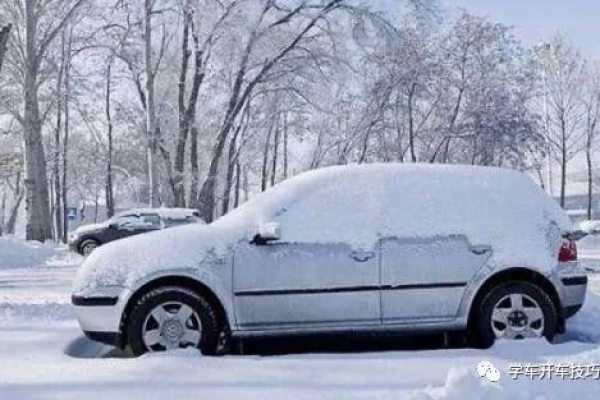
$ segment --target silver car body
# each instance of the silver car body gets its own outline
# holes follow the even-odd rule
[[[178,228],[146,235],[109,244],[91,255],[82,268],[75,285],[74,309],[82,329],[93,338],[120,337],[124,326],[124,316],[131,299],[154,282],[193,281],[205,287],[219,302],[224,311],[232,336],[244,336],[349,331],[363,331],[449,330],[466,328],[472,304],[480,288],[490,279],[506,270],[521,268],[543,276],[554,288],[562,309],[579,308],[584,300],[586,289],[585,272],[578,262],[558,263],[548,270],[516,265],[493,265],[489,262],[495,250],[495,243],[472,243],[470,238],[462,234],[439,234],[433,231],[429,237],[395,237],[380,235],[372,242],[359,247],[343,243],[332,243],[286,241],[286,231],[294,227],[284,226],[282,239],[265,244],[252,242],[254,222],[242,213],[231,217],[244,222]],[[303,201],[296,200],[280,206],[289,211]],[[347,229],[362,229],[348,221]],[[280,210],[270,218],[277,220]],[[241,230],[236,236],[228,232]],[[128,253],[128,248],[138,249]]]

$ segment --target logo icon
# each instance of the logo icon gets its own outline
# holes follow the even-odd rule
[[[490,382],[494,383],[499,382],[501,376],[500,372],[491,362],[487,361],[480,361],[477,366],[477,371],[478,375],[482,378],[486,378]]]

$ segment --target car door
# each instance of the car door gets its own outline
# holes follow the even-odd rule
[[[117,217],[110,221],[109,228],[105,232],[103,236],[104,242],[108,242],[116,240],[130,236],[133,234],[134,227],[139,219],[138,215],[132,214],[125,215],[121,215]]]
[[[369,200],[355,201],[362,192],[355,185],[342,186],[330,183],[319,185],[319,191],[294,200],[294,204],[283,206],[270,222],[277,222],[281,228],[280,240],[263,244],[257,241],[241,244],[234,254],[234,303],[236,320],[239,328],[247,330],[317,328],[329,328],[381,324],[380,305],[378,236],[365,234],[365,240],[359,245],[349,242],[354,235],[368,233],[367,221],[371,221],[379,210]]]
[[[115,239],[131,236],[157,230],[161,228],[161,222],[160,217],[156,214],[146,213],[139,215],[129,215],[119,218],[117,222],[117,231],[115,234]]]
[[[250,244],[243,244],[235,254],[234,266],[234,294],[235,312],[238,325],[243,329],[255,329],[309,327],[328,327],[352,325],[380,324],[379,272],[378,255],[374,250],[356,251],[346,244],[288,243],[283,241],[264,245]]]
[[[152,231],[159,230],[163,228],[163,222],[161,218],[158,214],[154,213],[141,213],[140,216],[139,223],[135,229],[135,234],[146,233]]]
[[[472,246],[465,236],[458,235],[427,238],[386,238],[381,241],[382,318],[383,324],[393,324],[420,321],[424,322],[453,319],[457,314],[459,306],[468,283],[472,278],[485,264],[491,253],[491,249],[486,246]]]

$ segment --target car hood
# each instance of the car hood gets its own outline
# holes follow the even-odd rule
[[[77,274],[74,284],[74,291],[80,292],[98,287],[112,286],[133,287],[139,281],[151,275],[166,270],[174,270],[197,269],[214,263],[221,264],[234,244],[247,236],[246,231],[229,227],[225,228],[212,225],[193,224],[145,234],[109,243],[98,248],[84,261]]]
[[[98,231],[105,229],[108,227],[108,222],[102,222],[104,223],[99,223],[83,225],[74,230],[73,234],[74,233],[79,235]]]

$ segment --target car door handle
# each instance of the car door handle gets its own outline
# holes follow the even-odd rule
[[[350,254],[351,258],[358,262],[365,262],[375,257],[375,253],[374,252],[366,251],[355,251]]]
[[[483,255],[492,251],[491,247],[487,245],[476,245],[470,247],[471,252],[476,255]]]

